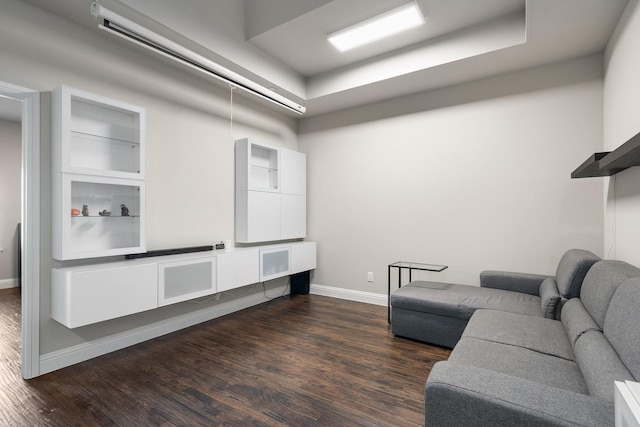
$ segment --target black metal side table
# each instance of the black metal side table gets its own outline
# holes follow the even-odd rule
[[[448,268],[449,266],[420,263],[400,261],[388,265],[388,323],[392,322],[391,321],[390,297],[391,291],[391,268],[398,268],[398,288],[402,287],[402,270],[405,269],[409,270],[409,282],[412,282],[412,271],[415,270],[436,272],[440,272]]]

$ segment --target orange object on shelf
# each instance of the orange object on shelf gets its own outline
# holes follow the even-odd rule
[[[72,216],[76,216],[80,215],[80,210],[75,208],[72,208],[71,210],[71,214]]]

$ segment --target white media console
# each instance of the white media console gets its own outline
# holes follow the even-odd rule
[[[157,308],[163,306],[210,295],[252,284],[311,270],[316,268],[316,242],[292,242],[279,244],[239,248],[227,251],[211,251],[135,259],[116,262],[51,269],[51,317],[68,328],[75,328]]]

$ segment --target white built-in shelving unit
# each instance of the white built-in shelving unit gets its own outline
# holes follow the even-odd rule
[[[144,252],[146,248],[145,227],[145,131],[146,116],[143,108],[67,86],[62,86],[53,91],[52,103],[52,258],[59,260],[82,259]],[[127,215],[123,215],[122,205],[126,207]]]
[[[246,138],[235,141],[236,201],[236,231],[235,240],[239,243],[253,243],[306,238],[306,154],[279,147],[272,147]]]
[[[145,217],[145,109],[132,105],[62,85],[53,92],[52,137],[52,258],[62,261],[141,253],[146,252]],[[289,242],[224,250],[188,253],[77,265],[64,263],[51,269],[51,317],[68,328],[76,328],[226,291],[259,282],[296,274],[316,268],[316,242]],[[306,234],[306,158],[304,154],[252,142],[246,139],[236,142],[236,241],[240,243],[262,242],[304,238]],[[126,205],[128,212],[124,215],[120,205]]]

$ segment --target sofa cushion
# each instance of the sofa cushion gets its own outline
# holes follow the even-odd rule
[[[627,368],[632,373],[636,380],[640,380],[640,278],[635,278],[624,281],[618,288],[612,299],[606,314],[603,331],[604,335],[611,344]]]
[[[418,312],[425,312],[464,320],[468,320],[477,309],[493,309],[518,313],[541,317],[540,298],[532,295],[498,289],[484,288],[474,286],[422,281],[415,281],[393,292],[390,299],[391,306],[395,309],[397,307]]]
[[[553,387],[584,394],[588,394],[588,389],[576,362],[562,358],[545,354],[521,347],[483,340],[470,337],[463,337],[452,351],[447,362],[485,369],[533,381]]]
[[[588,331],[581,335],[575,345],[575,350],[576,360],[579,365],[588,388],[591,395],[597,397],[613,402],[614,398],[614,381],[624,381],[629,380],[634,381],[632,374],[627,370],[614,349],[601,332],[595,331]]]
[[[578,249],[569,249],[562,257],[559,262],[556,272],[556,281],[560,294],[565,298],[569,299],[579,296],[581,286],[586,275],[593,264],[600,260],[598,256],[589,251]]]
[[[546,278],[540,286],[539,293],[541,300],[541,309],[543,317],[550,319],[556,319],[556,313],[561,297],[558,290],[556,281],[552,278]]]
[[[601,329],[602,328],[609,304],[618,286],[627,279],[634,277],[640,277],[640,269],[621,261],[611,260],[604,260],[598,262],[592,266],[585,278],[581,291],[580,298],[586,309]]]
[[[576,426],[591,427],[614,426],[614,404],[591,396],[544,385],[536,381],[531,381],[474,367],[440,361],[433,366],[425,387],[425,426],[504,427]]]
[[[526,348],[541,353],[563,358],[571,361],[575,360],[572,347],[567,337],[564,327],[560,321],[549,319],[491,310],[479,310],[474,313],[462,335],[463,338],[469,337],[514,346]]]
[[[602,330],[595,322],[587,311],[579,298],[574,298],[565,303],[562,309],[561,320],[565,328],[566,333],[572,346],[583,333],[590,331],[597,331],[601,332]]]

